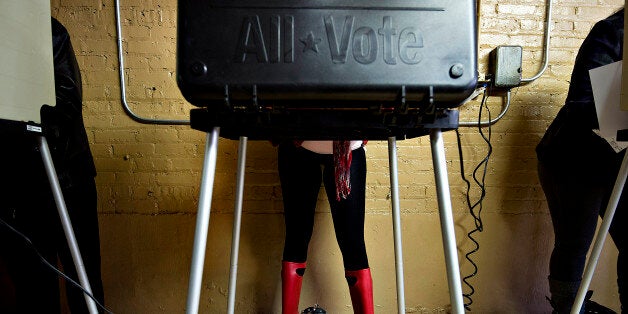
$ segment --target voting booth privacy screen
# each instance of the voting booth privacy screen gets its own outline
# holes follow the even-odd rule
[[[339,132],[364,128],[379,129],[387,134],[387,125],[407,120],[403,128],[410,128],[436,108],[455,108],[472,93],[477,83],[477,62],[475,0],[404,0],[382,1],[370,0],[356,1],[340,0],[244,1],[212,0],[208,1],[179,1],[178,9],[177,81],[184,97],[195,106],[202,107],[204,111],[191,111],[192,127],[205,130],[211,126],[221,126],[221,135],[228,137],[231,129],[259,125],[245,135],[256,136],[268,126],[277,128],[274,133],[302,128],[334,129]],[[381,120],[387,111],[392,111],[396,114]],[[344,122],[347,128],[338,130]],[[361,122],[371,119],[367,126]]]
[[[0,73],[0,119],[3,124],[16,121],[40,123],[40,107],[45,104],[55,106],[55,93],[52,44],[50,5],[50,1],[46,0],[29,1],[17,0],[2,0],[0,4]]]

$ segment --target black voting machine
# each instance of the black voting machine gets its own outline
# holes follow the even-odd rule
[[[477,49],[475,0],[405,0],[381,1],[318,0],[312,1],[298,0],[246,1],[212,0],[208,1],[178,1],[177,80],[183,96],[197,108],[191,110],[191,127],[207,133],[207,137],[187,306],[187,313],[196,313],[198,308],[216,155],[217,137],[240,140],[240,165],[245,159],[246,140],[318,139],[347,139],[389,140],[397,278],[398,312],[405,313],[396,173],[395,140],[430,135],[452,307],[454,313],[463,313],[462,298],[441,131],[458,128],[458,108],[477,86]],[[228,312],[232,312],[235,286],[234,260],[233,255]],[[236,196],[236,206],[241,206],[241,189]],[[234,240],[238,240],[239,222],[234,231]],[[237,241],[233,241],[236,248],[231,253],[237,257]],[[238,169],[238,180],[242,182],[243,174]]]

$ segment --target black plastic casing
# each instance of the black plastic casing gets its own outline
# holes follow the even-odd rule
[[[429,102],[440,108],[455,108],[472,93],[477,83],[476,9],[474,0],[400,0],[378,1],[335,0],[249,1],[215,0],[207,1],[186,0],[178,2],[177,82],[186,100],[198,107],[250,105],[265,107],[284,107],[373,108],[379,106],[395,106],[402,103],[410,109]]]

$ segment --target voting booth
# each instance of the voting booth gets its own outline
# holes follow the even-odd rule
[[[228,311],[234,311],[235,286],[246,140],[284,140],[288,139],[339,140],[362,139],[388,141],[390,163],[398,311],[404,314],[403,269],[396,159],[396,141],[419,136],[430,136],[452,308],[455,314],[464,312],[442,133],[458,127],[458,106],[475,91],[477,83],[476,5],[472,0],[397,0],[389,1],[307,0],[238,1],[178,1],[177,81],[183,96],[197,108],[191,110],[191,127],[207,133],[187,305],[187,313],[196,313],[198,309],[215,169],[218,137],[240,140],[233,242]]]
[[[42,132],[40,109],[44,105],[54,106],[56,102],[50,6],[50,1],[46,0],[26,1],[16,0],[0,1],[0,28],[2,35],[0,42],[0,118],[0,131],[4,136],[19,139],[36,138],[58,211],[61,222],[82,288],[91,294],[91,290],[61,190],[47,142]],[[90,313],[98,313],[94,300],[85,293],[85,297]]]
[[[237,139],[240,135],[255,139],[291,136],[298,138],[361,138],[386,139],[391,135],[403,136],[439,118],[443,109],[457,107],[475,89],[477,81],[475,7],[473,1],[335,1],[223,1],[179,2],[177,61],[177,80],[183,95],[192,104],[203,109],[191,111],[192,128],[206,131],[213,127],[221,127],[221,136]],[[325,126],[325,133],[321,133],[317,126]]]

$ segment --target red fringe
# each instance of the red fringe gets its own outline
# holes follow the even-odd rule
[[[342,141],[333,141],[333,148],[334,168],[336,188],[336,197],[337,201],[347,198],[351,191],[350,176],[350,169],[352,158],[352,152],[350,146],[350,141],[344,140]]]

